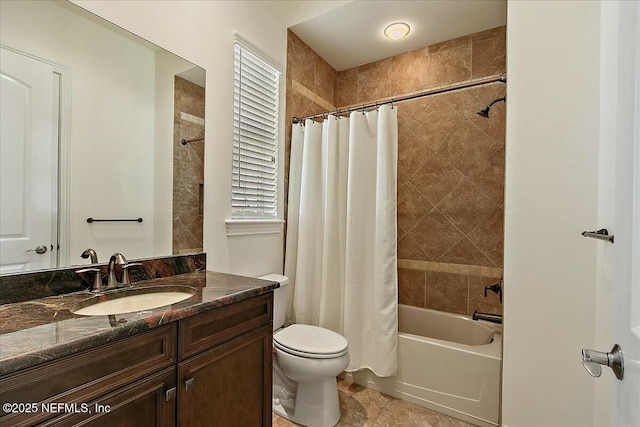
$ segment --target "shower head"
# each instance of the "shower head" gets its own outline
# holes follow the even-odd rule
[[[487,118],[489,118],[489,112],[491,108],[494,104],[498,102],[503,101],[506,103],[506,97],[501,97],[503,98],[498,98],[494,100],[484,109],[480,110],[477,114],[482,117]]]
[[[480,116],[485,118],[489,118],[489,115],[490,107],[486,107],[486,108],[476,113]]]

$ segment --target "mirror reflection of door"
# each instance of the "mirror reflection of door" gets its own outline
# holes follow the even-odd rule
[[[28,56],[2,48],[0,65],[1,97],[0,177],[0,273],[21,272],[55,267],[57,263],[57,183],[59,78],[51,65]]]

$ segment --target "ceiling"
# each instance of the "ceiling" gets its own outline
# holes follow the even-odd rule
[[[292,26],[290,29],[333,67],[340,71],[413,50],[436,43],[504,25],[506,24],[506,0],[356,0]],[[412,28],[405,40],[391,41],[384,37],[383,30],[388,24],[398,21],[407,22]]]

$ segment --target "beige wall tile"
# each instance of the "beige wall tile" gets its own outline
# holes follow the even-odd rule
[[[462,233],[437,209],[433,209],[415,226],[410,234],[414,237],[416,242],[426,255],[428,260],[436,260],[463,237]]]
[[[431,154],[427,154],[425,162],[418,171],[408,179],[417,190],[422,195],[433,204],[437,204],[446,196],[458,186],[460,185],[463,179],[463,175],[446,161],[444,157],[434,152]]]
[[[504,191],[505,151],[503,146],[499,146],[495,151],[491,152],[489,156],[479,160],[476,168],[471,173],[469,178],[481,191],[499,205],[502,206],[504,203]]]
[[[358,70],[356,68],[343,71],[337,73],[335,81],[336,86],[335,89],[335,104],[338,108],[342,108],[346,106],[356,104],[357,102]]]
[[[429,259],[427,255],[417,243],[413,234],[409,233],[399,239],[398,244],[398,257],[405,259],[420,260],[427,260]]]
[[[473,185],[470,181],[465,179],[462,183],[438,204],[437,207],[458,229],[464,233],[468,233],[483,222],[496,209],[497,205],[487,197]]]
[[[504,249],[503,245],[504,239],[503,227],[504,221],[504,211],[500,208],[496,208],[481,225],[476,228],[468,235],[470,240],[490,259],[494,267],[501,267],[503,264],[503,257]],[[491,276],[496,276],[492,272]]]
[[[391,61],[389,77],[390,81],[390,95],[395,96],[425,89],[428,83],[428,74],[429,48],[423,48],[392,57]]]
[[[336,83],[335,81],[337,73],[324,59],[318,58],[317,62],[315,80],[315,93],[322,98],[332,104],[335,104],[335,98],[334,94]]]
[[[448,50],[457,48],[461,48],[470,47],[472,42],[471,36],[465,36],[449,40],[428,46],[428,50],[430,54],[434,54]]]
[[[427,200],[410,184],[403,184],[398,187],[397,202],[397,216],[398,226],[403,228],[404,230],[409,231],[433,208],[433,205]]]
[[[501,38],[506,39],[506,26],[502,26],[476,33],[469,35],[473,42],[477,42],[498,37]]]
[[[293,54],[291,70],[292,72],[292,79],[296,80],[309,89],[315,89],[315,78],[316,66],[318,59],[318,55],[308,46],[293,33],[291,38],[293,45]]]
[[[447,159],[450,164],[467,177],[478,167],[480,162],[490,160],[494,151],[499,147],[498,143],[493,139],[479,130],[475,125],[468,121],[464,121],[450,137],[439,148],[438,153]]]
[[[470,79],[472,74],[471,64],[472,58],[472,49],[470,43],[469,45],[450,49],[442,50],[429,55],[428,81],[429,87],[448,85]]]
[[[399,303],[409,305],[420,307],[425,307],[425,272],[420,270],[398,269],[398,281]]]
[[[462,314],[467,314],[468,279],[467,276],[442,272],[426,272],[426,308]]]
[[[474,41],[472,49],[472,78],[477,78],[498,75],[506,72],[506,40],[502,37],[496,37],[480,41]]]
[[[382,99],[390,96],[390,82],[389,78],[391,62],[391,59],[385,59],[358,67],[357,104],[366,103]]]
[[[490,259],[479,249],[465,237],[458,242],[449,250],[440,257],[437,261],[444,262],[451,262],[455,263],[485,266],[494,266]]]

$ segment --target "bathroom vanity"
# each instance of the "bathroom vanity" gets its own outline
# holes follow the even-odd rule
[[[278,285],[273,282],[212,272],[196,272],[139,283],[135,286],[188,285],[198,290],[193,297],[170,306],[113,316],[77,316],[70,312],[89,296],[85,291],[0,306],[3,327],[10,327],[5,320],[23,318],[24,329],[17,326],[0,334],[0,400],[3,406],[0,416],[0,425],[23,426],[70,426],[79,424],[97,426],[271,426],[273,289]]]

